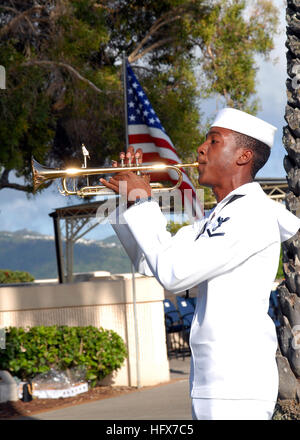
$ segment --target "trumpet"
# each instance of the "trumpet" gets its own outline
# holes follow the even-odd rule
[[[48,181],[60,178],[62,186],[61,194],[68,196],[73,195],[85,198],[84,197],[99,195],[108,195],[115,194],[115,192],[103,185],[99,185],[89,186],[87,176],[87,185],[81,188],[76,188],[70,189],[68,186],[67,179],[74,179],[86,176],[106,174],[112,174],[127,170],[139,173],[150,171],[153,172],[158,172],[172,170],[176,171],[178,179],[174,186],[165,186],[159,182],[151,182],[150,184],[154,192],[169,191],[175,190],[177,188],[181,185],[183,179],[182,168],[197,167],[199,162],[184,164],[179,163],[171,165],[162,163],[158,163],[150,165],[142,165],[138,164],[134,165],[115,167],[88,168],[86,164],[86,155],[84,152],[84,165],[80,168],[72,168],[60,169],[48,168],[40,164],[33,157],[31,160],[34,192],[43,184]]]

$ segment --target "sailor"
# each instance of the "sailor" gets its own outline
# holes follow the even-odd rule
[[[182,227],[173,238],[166,228],[167,222],[156,201],[151,198],[151,188],[147,180],[130,172],[119,173],[108,181],[101,180],[103,184],[117,192],[122,191],[120,182],[127,182],[126,196],[130,199],[132,190],[136,196],[138,188],[145,197],[130,201],[131,206],[123,212],[121,224],[112,225],[138,272],[155,277],[166,290],[178,294],[197,285],[199,290],[196,308],[190,333],[191,360],[190,385],[193,418],[203,420],[267,420],[272,418],[278,392],[278,373],[276,359],[277,340],[275,326],[268,314],[269,298],[278,267],[281,243],[296,234],[300,227],[300,219],[287,210],[280,204],[269,199],[254,178],[259,169],[267,162],[273,145],[276,128],[263,120],[236,109],[226,108],[218,113],[202,145],[198,147],[199,184],[211,187],[216,197],[217,205],[208,218],[196,221],[191,225]]]

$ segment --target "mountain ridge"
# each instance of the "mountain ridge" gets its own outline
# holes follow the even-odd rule
[[[26,229],[22,229],[15,231],[0,231],[0,269],[21,270],[31,273],[37,279],[57,277],[57,267],[54,236],[44,234]],[[87,272],[99,270],[108,271],[112,273],[122,273],[130,271],[131,264],[117,236],[111,236],[101,240],[89,240],[81,238],[74,244],[74,272]],[[65,248],[65,239],[63,239],[63,248]]]

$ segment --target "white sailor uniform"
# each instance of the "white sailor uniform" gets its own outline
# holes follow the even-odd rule
[[[235,419],[234,406],[226,405],[230,401],[239,401],[241,414],[236,418],[260,418],[257,412],[261,405],[261,418],[270,418],[278,394],[278,375],[275,357],[277,342],[275,326],[268,314],[269,296],[277,272],[281,243],[294,235],[300,227],[300,220],[279,204],[269,199],[258,184],[253,182],[241,186],[230,193],[219,203],[209,217],[182,228],[173,238],[166,230],[166,220],[155,200],[129,208],[122,214],[126,224],[112,225],[135,266],[137,271],[146,275],[154,275],[164,288],[176,294],[198,285],[199,289],[196,308],[190,334],[191,357],[190,390],[194,404],[193,416],[211,419],[220,418],[220,411],[214,412],[214,402],[223,403],[221,413],[228,419]],[[242,403],[251,401],[253,406],[245,406],[244,413]],[[202,408],[197,416],[197,401]],[[252,403],[256,401],[261,402],[256,406]]]

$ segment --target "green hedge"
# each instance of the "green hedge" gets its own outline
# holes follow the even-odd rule
[[[283,270],[283,263],[282,246],[281,248],[280,255],[279,264],[277,272],[276,279],[283,279],[285,276]]]
[[[34,281],[34,277],[30,274],[28,272],[20,271],[14,271],[6,269],[0,269],[0,284],[10,284],[17,283],[30,282]]]
[[[127,355],[126,347],[121,337],[112,330],[99,329],[91,326],[83,327],[53,326],[37,326],[28,329],[12,327],[6,329],[6,346],[4,350],[0,350],[0,370],[7,370],[13,375],[25,380],[33,379],[35,375],[46,372],[53,368],[57,370],[63,370],[80,366],[84,366],[86,370],[86,380],[90,382],[90,386],[94,386],[103,378],[121,367]]]

